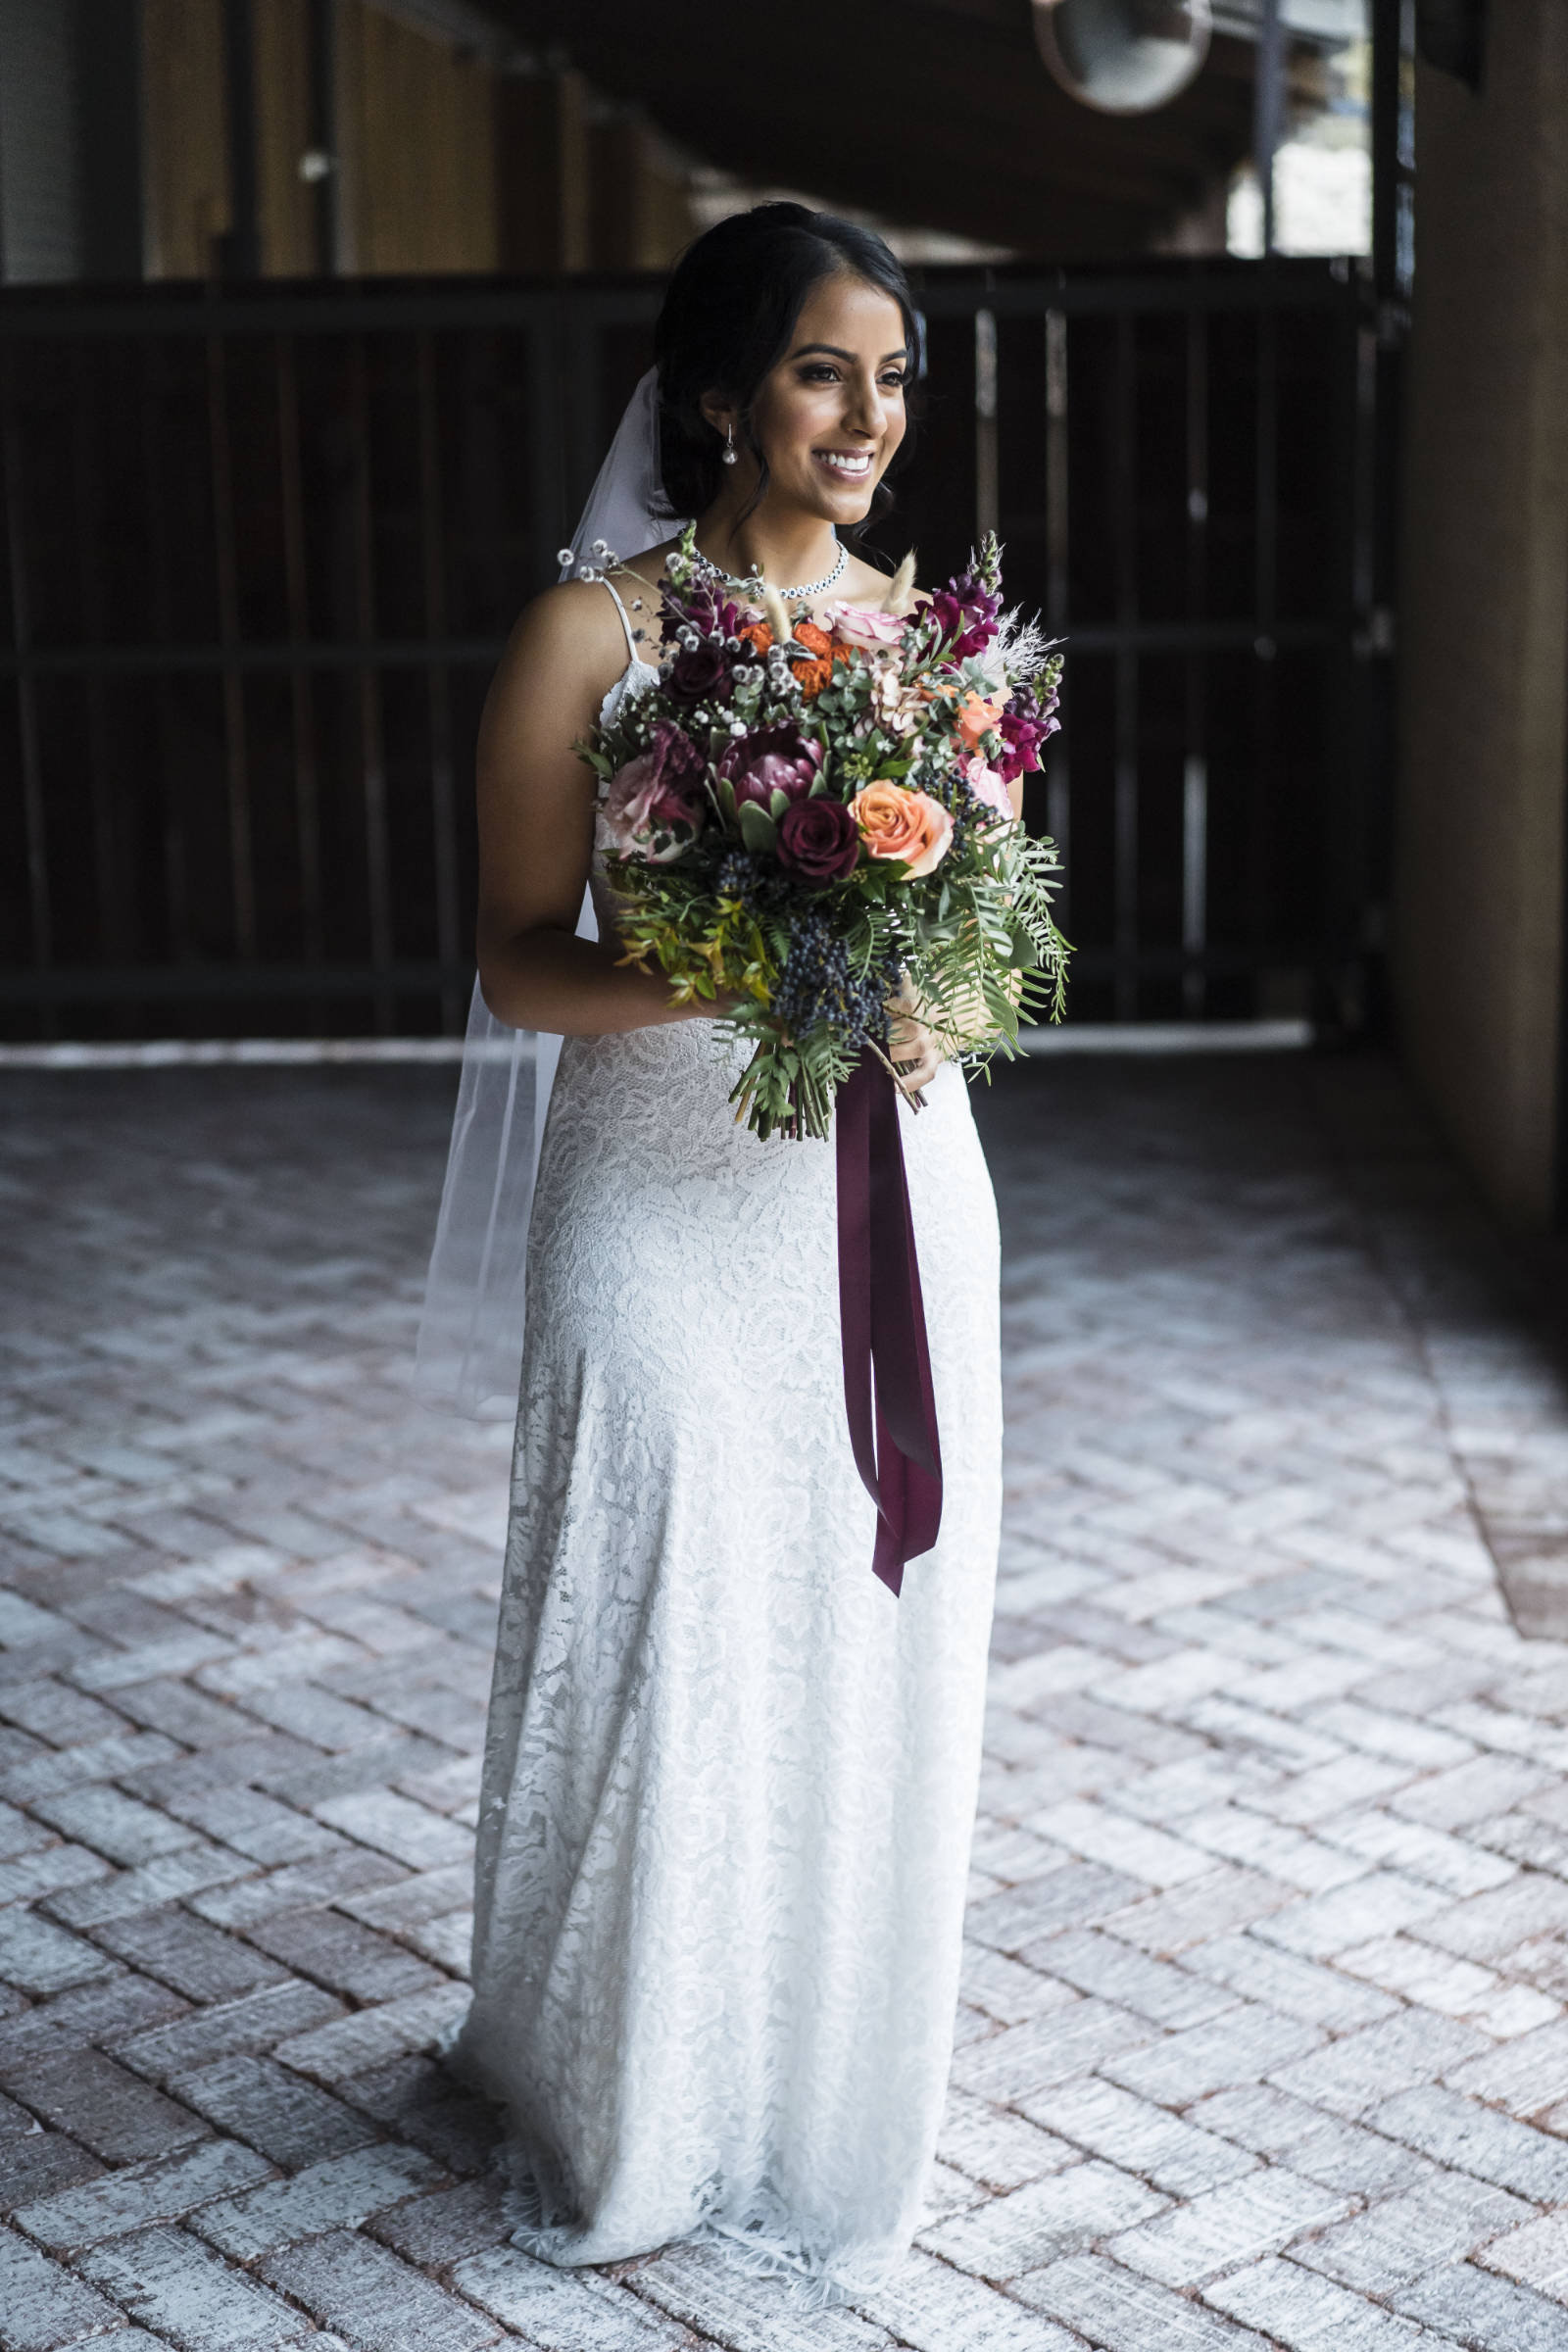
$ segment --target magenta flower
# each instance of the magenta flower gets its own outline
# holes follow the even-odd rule
[[[1054,715],[1057,699],[1054,696],[1043,710],[1029,687],[1020,688],[997,724],[1005,748],[999,764],[1001,773],[1007,782],[1041,766],[1040,754],[1045,742],[1058,730],[1059,722]]]
[[[975,657],[985,651],[997,634],[1000,597],[985,588],[972,574],[966,574],[954,578],[931,598],[925,610],[938,625],[946,659],[956,662]]]

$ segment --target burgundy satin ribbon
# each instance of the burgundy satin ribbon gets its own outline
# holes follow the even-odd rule
[[[857,1468],[879,1512],[873,1571],[898,1595],[906,1563],[935,1544],[942,1515],[942,1472],[932,1377],[894,1079],[867,1054],[838,1095],[835,1117],[840,1304],[846,1405]]]

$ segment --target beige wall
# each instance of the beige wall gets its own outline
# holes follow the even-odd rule
[[[1564,882],[1564,796],[1568,769],[1568,8],[1561,0],[1512,0],[1490,11],[1486,87],[1480,96],[1423,68],[1417,89],[1416,294],[1410,359],[1401,602],[1402,753],[1396,838],[1396,982],[1405,1048],[1417,1079],[1493,1200],[1510,1217],[1539,1226],[1552,1215]]]

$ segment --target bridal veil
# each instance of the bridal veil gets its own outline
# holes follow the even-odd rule
[[[478,1418],[511,1417],[516,1410],[525,1319],[527,1241],[539,1153],[561,1045],[561,1037],[513,1028],[489,1011],[476,977],[470,1004],[449,1156],[416,1345],[415,1387],[428,1402]],[[562,551],[562,576],[595,576],[595,556],[637,553],[683,526],[660,513],[656,369],[641,377],[606,456],[568,548]],[[586,890],[576,933],[591,940],[599,934],[590,897]]]

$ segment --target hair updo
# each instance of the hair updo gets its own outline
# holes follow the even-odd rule
[[[716,392],[738,411],[739,436],[758,461],[761,476],[753,506],[767,490],[768,468],[751,426],[751,407],[761,381],[785,356],[801,314],[813,288],[832,274],[850,274],[889,296],[900,307],[912,379],[919,346],[917,317],[905,271],[887,245],[873,231],[793,202],[771,202],[720,220],[686,251],[672,273],[655,330],[661,483],[670,516],[700,516],[717,497],[722,481],[722,438],[702,412],[703,396]],[[873,521],[892,500],[879,481],[867,519]]]

